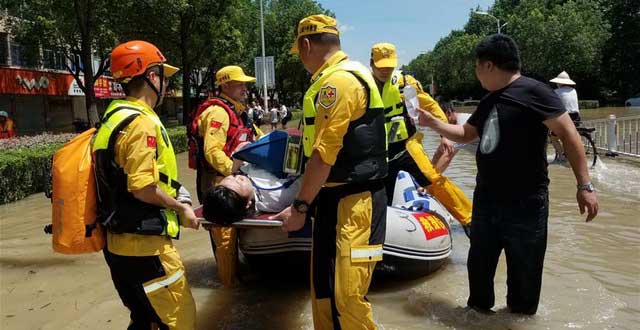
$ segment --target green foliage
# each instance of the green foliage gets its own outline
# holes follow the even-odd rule
[[[314,14],[323,14],[334,16],[330,11],[326,10],[314,0],[270,0],[265,11],[265,33],[266,55],[275,55],[276,87],[280,101],[290,105],[301,102],[302,96],[309,84],[309,77],[297,55],[290,54],[290,50],[295,38],[295,27],[302,18]],[[259,47],[256,51],[255,56],[262,55]]]
[[[597,85],[600,79],[600,64],[602,59],[604,42],[610,37],[609,26],[604,19],[600,6],[593,0],[578,0],[553,5],[549,7],[543,7],[544,1],[532,1],[521,4],[517,9],[517,13],[509,15],[510,34],[519,45],[521,51],[523,64],[523,72],[544,80],[549,80],[562,71],[567,71],[578,85],[581,97],[592,96],[597,93]]]
[[[623,0],[610,1],[598,0],[531,0],[527,1],[507,0],[498,0],[487,12],[500,19],[500,24],[508,23],[501,31],[512,37],[520,47],[523,65],[523,73],[543,81],[548,81],[562,71],[567,71],[577,83],[581,97],[594,97],[605,96],[601,91],[610,89],[613,95],[623,88],[627,93],[634,88],[625,89],[620,85],[640,87],[640,64],[633,59],[638,57],[640,47],[633,47],[628,44],[628,39],[640,46],[640,38],[637,32],[640,28],[624,30],[626,46],[618,36],[621,32],[610,25],[615,12],[623,17],[618,20],[639,25],[638,12],[640,5],[632,5]],[[480,8],[471,11],[463,31],[454,31],[440,40],[431,52],[419,56],[407,66],[421,81],[428,81],[434,76],[439,95],[445,98],[457,98],[478,97],[485,93],[476,81],[473,68],[474,60],[470,57],[476,44],[484,37],[497,31],[496,20],[486,15],[473,14]],[[603,54],[605,59],[610,59],[608,68],[602,66]],[[623,74],[629,64],[635,74]],[[609,45],[612,50],[605,55],[605,45]],[[619,77],[627,77],[623,84]],[[623,7],[628,14],[622,15]]]
[[[43,192],[48,183],[51,166],[51,160],[54,154],[63,144],[59,142],[53,142],[48,144],[41,144],[29,148],[25,147],[17,149],[3,150],[0,154],[0,205],[22,199],[34,193]],[[187,139],[185,127],[177,127],[166,130],[176,153],[186,152],[187,148]],[[39,140],[41,138],[35,137],[31,139]],[[60,137],[66,139],[68,135]]]
[[[640,1],[634,0],[602,0],[605,17],[610,26],[611,36],[604,45],[601,80],[602,80],[601,92],[605,97],[610,98],[618,103],[622,103],[626,99],[640,93],[640,39]]]
[[[99,121],[95,100],[94,89],[94,82],[108,67],[108,53],[115,43],[116,37],[111,29],[111,24],[109,20],[112,1],[104,0],[32,0],[28,1],[14,0],[3,0],[2,4],[10,16],[9,25],[16,41],[24,47],[31,63],[37,67],[40,63],[40,49],[53,51],[62,54],[73,64],[67,67],[86,96],[87,117],[91,124]],[[93,54],[100,62],[99,67],[94,71],[92,63]],[[81,72],[85,77],[81,79]]]
[[[174,149],[174,151],[176,154],[184,152],[188,150],[188,142],[186,132],[186,127],[182,126],[173,128],[167,129],[167,133]]]
[[[62,144],[31,148],[27,148],[12,150],[4,150],[0,155],[0,204],[4,204],[24,198],[31,194],[43,191],[46,182],[47,172],[50,167],[50,160],[54,153]]]

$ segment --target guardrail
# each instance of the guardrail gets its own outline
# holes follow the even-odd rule
[[[593,135],[593,139],[597,148],[606,151],[606,155],[615,155],[620,154],[635,157],[640,157],[640,116],[635,116],[616,118],[616,115],[610,115],[608,119],[603,119],[582,121],[582,127],[591,127],[596,129]]]

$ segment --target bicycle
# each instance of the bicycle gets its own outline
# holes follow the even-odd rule
[[[593,155],[591,162],[591,168],[595,167],[598,157],[598,151],[595,145],[592,134],[594,133],[596,129],[582,126],[580,121],[574,121],[576,129],[581,137],[583,145],[585,146],[585,151],[586,155]],[[551,131],[549,136],[553,137],[555,136]]]
[[[593,154],[593,158],[591,164],[592,169],[596,165],[598,157],[598,152],[593,139],[592,134],[595,132],[596,128],[583,127],[578,124],[576,127],[577,130],[582,139],[586,154],[588,155],[591,153]]]

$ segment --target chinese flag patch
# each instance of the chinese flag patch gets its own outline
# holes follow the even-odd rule
[[[156,148],[157,143],[156,142],[156,137],[154,136],[147,136],[146,140],[147,146],[148,147]]]
[[[210,128],[218,129],[222,126],[222,122],[216,121],[212,121],[210,126],[212,127]]]

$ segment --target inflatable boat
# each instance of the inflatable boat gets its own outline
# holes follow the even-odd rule
[[[431,195],[418,191],[417,185],[409,173],[402,171],[397,176],[392,206],[387,207],[386,239],[383,248],[383,260],[377,264],[376,272],[406,278],[413,278],[427,275],[440,267],[450,255],[452,248],[452,240],[450,225],[455,218]],[[312,229],[310,219],[301,230],[287,233],[279,229],[281,222],[267,219],[269,213],[263,215],[244,220],[238,223],[239,250],[250,264],[271,267],[279,262],[293,264],[309,258],[311,249]]]
[[[455,219],[439,201],[431,195],[418,190],[418,185],[408,172],[400,171],[396,179],[392,204],[387,209],[386,238],[383,247],[383,260],[377,264],[376,272],[403,277],[419,277],[429,274],[441,266],[450,255],[452,248],[452,240],[450,225]],[[249,263],[268,270],[276,264],[297,265],[297,261],[308,259],[311,251],[312,231],[312,219],[308,219],[301,230],[287,233],[281,230],[282,222],[267,219],[271,214],[263,214],[233,224],[238,228],[239,250]],[[297,132],[274,131],[233,155],[249,163],[257,164],[279,177],[287,177],[287,168],[294,169],[298,166],[289,165],[291,151],[291,136],[296,136]]]

